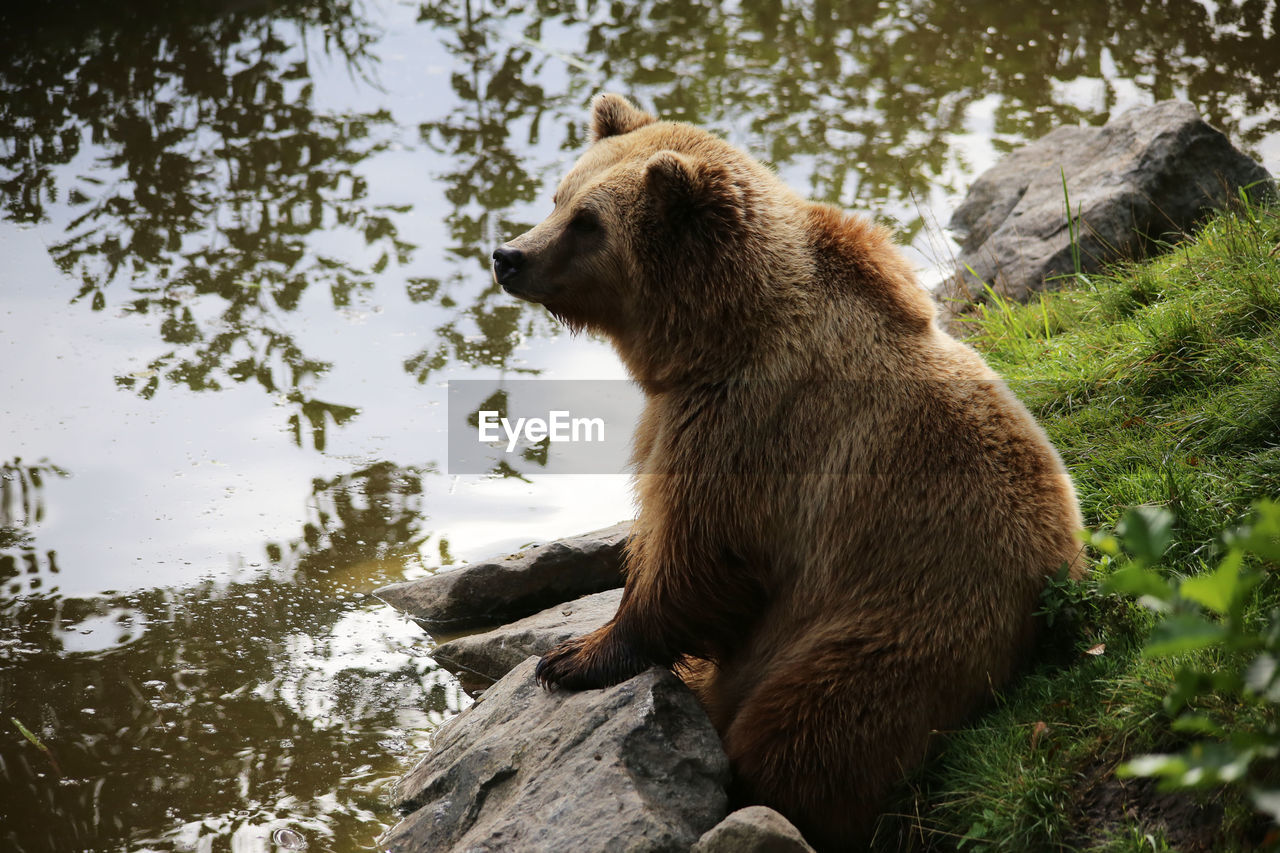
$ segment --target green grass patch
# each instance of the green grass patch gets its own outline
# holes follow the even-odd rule
[[[1025,306],[992,300],[971,323],[971,343],[1003,374],[1039,419],[1073,474],[1089,528],[1114,529],[1130,506],[1162,507],[1174,521],[1152,570],[1175,591],[1184,579],[1210,576],[1229,552],[1222,533],[1247,522],[1255,501],[1280,498],[1280,207],[1246,205],[1212,220],[1196,236],[1158,259],[1075,280]],[[1269,844],[1269,819],[1257,813],[1244,785],[1206,785],[1195,791],[1164,791],[1154,779],[1117,776],[1117,768],[1141,754],[1185,751],[1199,735],[1173,723],[1185,710],[1166,700],[1181,672],[1241,671],[1247,652],[1215,645],[1157,657],[1143,650],[1163,618],[1105,583],[1124,560],[1106,557],[1085,582],[1057,581],[1045,595],[1046,645],[1037,665],[974,724],[945,738],[941,753],[914,781],[910,793],[880,828],[876,849],[1028,851],[1049,850],[1145,851],[1258,849]],[[1275,731],[1274,705],[1207,689],[1194,698],[1192,710],[1226,731]],[[1261,580],[1249,593],[1239,623],[1264,633],[1280,603],[1280,579],[1266,572],[1267,560],[1254,558]],[[1249,769],[1251,781],[1277,788],[1274,761],[1258,761]],[[1196,616],[1211,624],[1223,618],[1207,610]]]

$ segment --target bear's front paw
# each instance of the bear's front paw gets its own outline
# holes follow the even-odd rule
[[[585,636],[567,641],[554,648],[541,658],[534,675],[541,686],[549,688],[556,686],[572,690],[606,687],[628,679],[648,668],[649,664],[631,645],[619,640],[613,632],[602,629]]]

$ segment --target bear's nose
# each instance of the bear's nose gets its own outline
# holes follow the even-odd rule
[[[524,261],[524,252],[507,246],[501,246],[493,252],[493,265],[495,278],[499,284],[505,284],[513,278],[520,271]]]

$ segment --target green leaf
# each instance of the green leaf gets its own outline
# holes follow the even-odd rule
[[[1280,702],[1280,683],[1277,683],[1277,660],[1272,654],[1264,652],[1258,655],[1250,664],[1245,675],[1245,682],[1247,686],[1253,693],[1263,696],[1271,702]]]
[[[1140,598],[1141,602],[1152,609],[1164,611],[1168,609],[1168,605],[1175,597],[1175,588],[1157,572],[1145,569],[1137,565],[1133,565],[1117,570],[1104,580],[1104,591],[1124,594]]]
[[[1243,778],[1253,760],[1260,755],[1257,750],[1211,741],[1201,741],[1193,744],[1179,755],[1142,755],[1117,768],[1117,776],[1148,776],[1161,777],[1160,789],[1165,790],[1184,788],[1201,788],[1235,782]]]
[[[1243,558],[1242,552],[1233,549],[1214,572],[1200,575],[1183,580],[1179,590],[1182,597],[1195,602],[1221,615],[1226,615],[1237,601],[1252,585],[1246,582],[1242,583],[1240,571]]]
[[[1170,727],[1175,731],[1220,737],[1224,734],[1223,729],[1206,716],[1194,714],[1188,714],[1174,720]]]
[[[1257,789],[1252,792],[1252,798],[1255,808],[1267,815],[1275,822],[1280,822],[1280,790],[1265,790]]]
[[[1187,769],[1187,763],[1181,756],[1175,755],[1149,754],[1139,756],[1119,766],[1116,771],[1116,775],[1122,777],[1143,777],[1183,775]]]
[[[33,733],[20,721],[17,718],[11,717],[11,721],[22,735],[31,743],[42,750],[47,749],[38,737]]]
[[[1173,514],[1161,507],[1147,506],[1138,506],[1130,509],[1116,526],[1116,532],[1128,552],[1138,559],[1148,563],[1158,562],[1172,542]]]
[[[1272,562],[1280,563],[1280,504],[1270,501],[1260,501],[1254,505],[1258,516],[1240,543],[1246,550]]]
[[[1239,745],[1205,741],[1192,744],[1185,754],[1189,757],[1190,770],[1181,782],[1186,785],[1208,785],[1234,782],[1243,778],[1252,762],[1259,754],[1257,750],[1250,748],[1241,748]]]
[[[1172,615],[1164,619],[1153,629],[1151,637],[1143,651],[1145,657],[1162,657],[1208,647],[1222,642],[1227,636],[1227,631],[1222,625],[1208,621],[1196,614],[1186,613]]]
[[[1207,674],[1193,667],[1183,666],[1175,674],[1173,687],[1163,700],[1163,704],[1166,710],[1172,715],[1179,713],[1195,698],[1213,690],[1212,678]]]
[[[1213,691],[1222,694],[1240,694],[1244,689],[1243,673],[1234,667],[1229,667],[1224,669],[1215,669],[1208,675]]]
[[[1098,531],[1083,531],[1080,538],[1106,555],[1114,557],[1120,554],[1120,542],[1115,536]]]

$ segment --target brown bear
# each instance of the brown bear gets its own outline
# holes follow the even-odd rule
[[[560,183],[548,219],[494,252],[495,279],[511,294],[541,305],[573,328],[606,335],[647,397],[633,457],[640,509],[628,550],[625,590],[618,613],[605,627],[549,651],[536,670],[542,683],[575,690],[615,684],[653,665],[674,668],[693,687],[719,731],[732,764],[736,804],[766,804],[785,814],[818,848],[845,849],[866,843],[889,793],[925,757],[933,733],[955,728],[1012,674],[1029,646],[1039,592],[1063,565],[1081,575],[1080,514],[1069,475],[1039,426],[978,354],[938,328],[932,301],[883,228],[833,207],[803,200],[752,157],[692,125],[659,120],[608,93],[592,101],[592,144]]]

